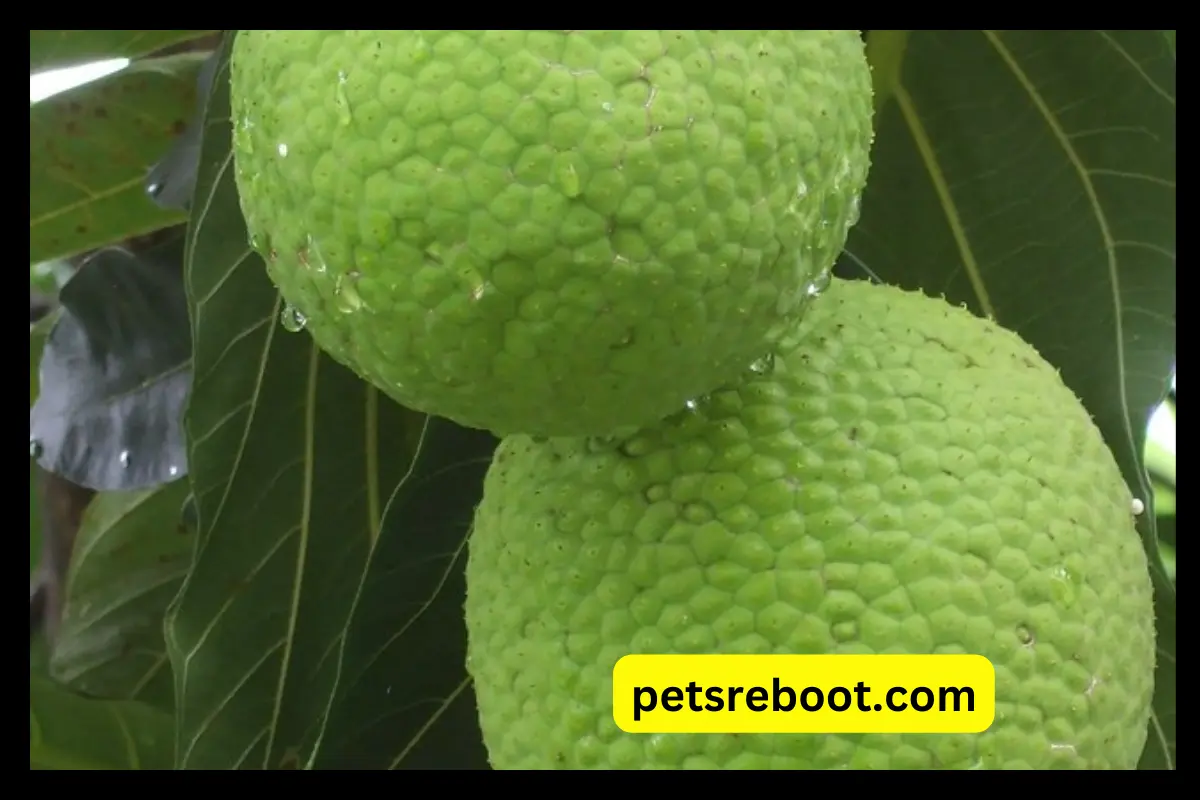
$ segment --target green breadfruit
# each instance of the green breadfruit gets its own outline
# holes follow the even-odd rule
[[[488,475],[469,546],[466,611],[469,659],[485,741],[495,768],[722,768],[726,769],[943,768],[1135,768],[1147,735],[1156,655],[1149,567],[1134,525],[1132,497],[1100,432],[1056,371],[1016,335],[944,301],[867,283],[835,281],[777,356],[773,370],[712,394],[699,406],[622,441],[514,436],[503,440]],[[612,667],[626,653],[848,654],[981,653],[996,666],[996,717],[988,732],[968,735],[636,735],[619,732],[611,712]]]
[[[247,30],[238,32],[231,55],[231,96],[237,183],[252,242],[265,256],[291,329],[303,324],[323,349],[408,407],[502,434],[597,435],[658,420],[724,382],[769,351],[807,303],[806,286],[832,264],[856,218],[868,167],[872,111],[869,67],[858,31],[328,31]]]

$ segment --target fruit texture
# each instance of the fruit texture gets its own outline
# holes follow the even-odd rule
[[[511,437],[502,442],[489,473],[469,546],[467,614],[469,658],[485,740],[495,768],[704,768],[743,769],[1134,768],[1146,738],[1154,669],[1154,627],[1148,564],[1135,528],[1130,493],[1100,432],[1056,371],[1016,335],[941,300],[862,282],[834,282],[781,351],[770,374],[751,374],[684,413],[623,440]],[[985,655],[996,667],[996,717],[989,731],[968,735],[638,735],[620,732],[611,718],[611,675],[616,660],[629,653],[969,653]]]
[[[236,180],[252,243],[265,257],[294,329],[302,322],[321,348],[406,406],[501,434],[599,434],[656,421],[732,377],[769,350],[807,304],[807,284],[831,265],[855,219],[868,168],[872,110],[869,72],[859,31],[324,31],[247,30],[238,32],[231,56],[231,96]]]

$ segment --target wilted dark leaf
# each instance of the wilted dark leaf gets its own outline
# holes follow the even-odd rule
[[[190,384],[190,341],[182,272],[182,234],[137,254],[121,248],[107,248],[94,254],[61,291],[62,313],[50,334],[41,360],[39,396],[30,413],[31,456],[36,453],[39,465],[76,483],[102,491],[158,486],[186,474],[187,464],[181,419]]]
[[[203,30],[30,30],[30,74],[44,70],[73,66],[100,60],[120,58],[133,58],[157,52],[169,46],[215,32]]]
[[[168,710],[173,706],[173,684],[163,636],[163,622],[166,609],[175,596],[190,563],[193,538],[178,533],[180,506],[190,489],[186,480],[179,480],[158,489],[100,494],[89,507],[76,542],[67,588],[65,609],[52,652],[51,675],[74,689],[94,697],[141,700]]]
[[[197,95],[195,112],[182,135],[178,136],[162,160],[150,171],[145,184],[147,193],[160,206],[166,209],[187,211],[195,187],[204,127],[204,112],[211,90],[214,74],[220,62],[221,51],[214,51],[205,61],[197,77]]]
[[[146,194],[143,182],[149,169],[165,154],[172,141],[183,132],[194,110],[196,79],[206,54],[188,53],[136,62],[119,72],[30,105],[30,263],[45,261],[96,248],[182,221],[182,214],[159,207]]]
[[[30,674],[30,770],[162,770],[172,768],[172,721],[170,715],[146,705],[128,701],[107,701],[82,698],[47,679]]]
[[[1153,503],[1141,460],[1147,420],[1166,393],[1175,362],[1176,232],[1176,66],[1173,39],[1160,31],[875,31],[868,38],[877,92],[876,140],[861,221],[852,232],[842,269],[865,269],[886,282],[945,295],[1021,334],[1056,366],[1096,419],[1136,496]],[[1174,664],[1174,588],[1161,568],[1152,512],[1139,521],[1154,571],[1161,663]],[[1171,714],[1170,731],[1163,718],[1156,721],[1173,747],[1174,679],[1170,693],[1156,695],[1156,714]]]
[[[488,769],[487,755],[482,742],[473,690],[466,672],[465,575],[467,536],[496,440],[487,433],[465,429],[436,418],[428,418],[411,473],[396,487],[386,508],[382,533],[376,544],[340,651],[341,667],[337,690],[313,765],[316,769]]]
[[[282,304],[259,257],[250,251],[231,170],[227,67],[223,60],[217,71],[209,104],[189,247],[187,272],[195,341],[195,377],[187,418],[191,473],[199,524],[197,558],[168,617],[167,642],[176,682],[179,767],[191,769],[281,769],[306,763],[329,703],[338,669],[338,646],[390,488],[399,484],[414,459],[412,439],[425,418],[399,408],[320,352],[306,333],[289,333],[278,323]]]

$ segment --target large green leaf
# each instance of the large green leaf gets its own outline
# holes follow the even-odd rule
[[[192,540],[180,530],[180,512],[190,489],[187,480],[178,480],[157,490],[102,493],[88,507],[74,549],[63,617],[52,653],[51,668],[53,677],[90,696],[142,700],[169,710],[173,703],[173,685],[163,637],[164,613],[177,592],[191,561]]]
[[[122,71],[30,105],[30,263],[44,261],[80,252],[181,221],[183,214],[157,206],[147,195],[143,183],[148,170],[161,158],[173,139],[181,133],[194,112],[196,80],[205,53],[190,53],[135,62]]]
[[[465,573],[467,536],[496,440],[487,433],[464,429],[439,418],[427,418],[412,470],[394,490],[385,510],[383,529],[372,554],[341,649],[339,682],[312,766],[321,769],[488,769],[488,763],[480,732],[473,690],[466,672]]]
[[[862,269],[887,282],[942,294],[1017,331],[1057,367],[1096,419],[1136,496],[1152,506],[1152,494],[1141,462],[1146,422],[1166,392],[1175,361],[1176,194],[1175,175],[1176,64],[1173,36],[1157,31],[872,31],[867,40],[877,88],[877,135],[861,219],[850,238],[842,267]],[[1153,566],[1159,633],[1160,677],[1149,748],[1174,752],[1174,679],[1165,679],[1162,669],[1174,669],[1175,592],[1160,563],[1152,512],[1139,522]]]
[[[129,770],[170,769],[172,764],[172,721],[170,715],[147,705],[130,701],[106,701],[82,698],[45,678],[30,674],[30,770]]]
[[[114,58],[134,58],[156,52],[172,45],[214,32],[202,30],[166,30],[144,31],[92,30],[30,30],[30,73]]]
[[[249,247],[231,170],[227,64],[223,56],[209,102],[187,251],[187,281],[193,321],[194,378],[186,425],[199,531],[196,560],[167,619],[167,642],[176,682],[178,767],[192,769],[291,769],[307,762],[334,687],[340,642],[372,541],[378,536],[383,504],[411,467],[416,436],[425,418],[401,409],[321,353],[307,334],[289,332],[279,323],[282,305],[260,259]]]

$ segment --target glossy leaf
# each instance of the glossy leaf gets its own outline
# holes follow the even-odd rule
[[[87,699],[73,694],[48,679],[30,674],[30,770],[127,770],[170,769],[172,762],[172,721],[169,714],[137,702]]]
[[[74,689],[95,697],[141,700],[166,709],[173,707],[173,683],[163,635],[163,618],[190,564],[194,537],[181,533],[180,510],[190,488],[185,479],[157,489],[131,492],[111,492],[98,495],[88,507],[75,546],[67,588],[65,609],[52,654],[51,675]]]
[[[120,31],[116,30],[30,30],[30,72],[67,67],[100,60],[119,58],[134,58],[160,51],[166,47],[214,32],[203,30]]]
[[[316,769],[489,769],[482,741],[473,692],[466,670],[465,575],[467,536],[496,440],[487,433],[464,429],[444,420],[428,417],[411,472],[394,490],[385,510],[383,528],[371,557],[339,655],[341,664],[337,690],[313,765]]]
[[[162,208],[185,211],[189,208],[196,181],[205,120],[205,109],[211,92],[213,79],[223,54],[219,51],[213,51],[206,59],[197,76],[197,98],[195,112],[183,133],[177,137],[163,158],[152,168],[145,181],[147,194]]]
[[[162,484],[187,474],[181,417],[190,385],[190,335],[182,275],[182,235],[136,254],[123,248],[107,248],[92,255],[59,294],[64,309],[49,335],[40,364],[40,393],[30,413],[31,456],[36,453],[39,465],[75,483],[102,491],[145,488]]]
[[[258,255],[250,251],[231,170],[227,64],[219,65],[210,99],[187,256],[187,281],[192,308],[195,378],[187,418],[189,454],[199,529],[196,560],[168,617],[167,642],[176,682],[179,767],[187,769],[294,769],[307,761],[334,688],[338,648],[372,541],[378,536],[383,503],[412,466],[414,435],[425,419],[380,398],[377,392],[319,351],[306,333],[289,333],[279,323],[282,304]]]
[[[30,263],[45,261],[106,245],[182,221],[181,213],[157,206],[147,195],[143,183],[148,170],[162,157],[175,137],[184,131],[195,108],[195,81],[206,54],[189,53],[135,62],[124,70],[30,105]]]
[[[1152,506],[1152,495],[1141,461],[1147,419],[1165,395],[1175,363],[1176,195],[1176,71],[1174,38],[1161,31],[872,31],[867,42],[877,89],[876,143],[860,222],[853,231],[840,270],[865,271],[886,282],[944,295],[1020,333],[1057,367],[1097,421],[1136,496]],[[1175,590],[1161,566],[1152,510],[1139,521],[1154,576],[1162,664],[1174,665]],[[1174,715],[1173,678],[1156,697],[1156,715]],[[1159,718],[1150,747],[1174,747],[1174,732]]]

